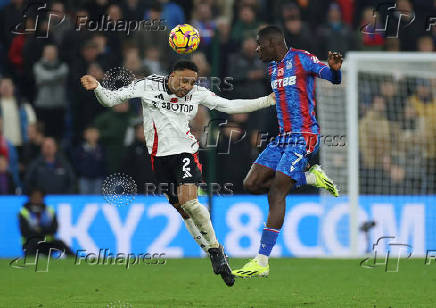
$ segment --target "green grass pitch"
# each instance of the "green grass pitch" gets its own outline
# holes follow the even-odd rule
[[[423,307],[436,307],[436,264],[424,265],[424,259],[415,259],[401,260],[398,272],[385,272],[383,266],[370,269],[360,267],[360,260],[283,258],[270,260],[271,273],[269,278],[237,279],[234,286],[230,288],[226,286],[219,276],[213,275],[209,259],[168,259],[165,265],[151,265],[141,264],[132,266],[127,270],[122,265],[91,265],[87,264],[75,265],[74,259],[54,260],[46,273],[35,272],[34,268],[30,267],[20,269],[9,267],[10,260],[0,259],[0,307],[10,308],[47,307],[133,307],[269,307],[368,307],[372,308]],[[245,263],[246,259],[230,259],[231,266],[235,268]]]

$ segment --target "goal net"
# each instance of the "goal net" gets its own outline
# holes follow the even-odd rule
[[[343,83],[339,86],[332,85],[328,82],[320,80],[317,85],[318,115],[321,128],[321,136],[320,159],[324,169],[337,183],[347,205],[346,216],[342,224],[336,224],[335,235],[325,233],[327,228],[320,228],[320,241],[331,241],[332,235],[343,250],[338,250],[340,254],[356,256],[366,252],[371,252],[372,246],[381,236],[392,237],[391,242],[409,244],[413,256],[424,256],[428,250],[436,249],[436,64],[436,54],[404,53],[351,53],[347,55],[343,71]],[[321,201],[326,207],[326,213],[338,207],[338,201],[323,195]]]

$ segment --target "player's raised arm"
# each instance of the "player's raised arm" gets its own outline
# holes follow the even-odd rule
[[[340,71],[343,60],[343,58],[341,54],[337,52],[333,52],[329,51],[328,56],[328,65],[325,64],[319,61],[316,56],[306,52],[299,54],[299,58],[304,70],[308,71],[316,75],[317,77],[331,81],[334,84],[341,84],[341,71]]]
[[[126,86],[116,90],[110,90],[103,87],[100,84],[93,76],[89,75],[84,75],[81,79],[82,86],[87,90],[93,90],[97,99],[99,103],[106,107],[111,107],[122,103],[131,98],[140,97],[144,95],[145,87],[144,80],[136,80]]]
[[[230,113],[228,114],[251,112],[268,107],[275,104],[275,100],[274,93],[271,93],[270,95],[253,99],[239,99],[229,100],[222,97],[218,96],[214,93],[208,90],[203,88],[202,92],[203,98],[200,103],[209,108],[210,109],[215,109],[221,112]]]

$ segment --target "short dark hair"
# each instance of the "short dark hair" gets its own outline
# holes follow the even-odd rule
[[[272,37],[279,38],[284,38],[284,34],[281,28],[277,27],[279,26],[269,25],[271,26],[267,26],[259,30],[258,33],[259,38],[274,38]]]
[[[193,62],[188,60],[178,60],[173,66],[171,72],[183,70],[187,69],[198,73],[198,69],[197,65]]]
[[[35,192],[39,192],[44,198],[46,195],[46,190],[39,186],[32,186],[34,187],[30,187],[27,194],[29,197],[33,195]]]

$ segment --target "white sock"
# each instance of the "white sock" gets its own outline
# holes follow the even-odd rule
[[[262,254],[258,254],[256,257],[256,258],[258,261],[259,265],[264,267],[268,265],[268,256]]]
[[[306,181],[308,185],[315,185],[316,183],[316,176],[313,174],[307,171],[306,170],[305,175]]]
[[[196,226],[191,218],[187,218],[189,219],[184,219],[185,225],[189,232],[196,242],[202,249],[206,254],[208,252],[208,248],[207,243]]]
[[[190,217],[200,232],[207,244],[207,248],[218,248],[219,244],[216,238],[214,230],[210,218],[209,210],[199,203],[197,199],[193,199],[180,206],[183,208],[183,209]]]

